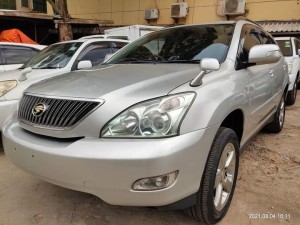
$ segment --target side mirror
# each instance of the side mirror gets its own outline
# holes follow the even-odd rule
[[[27,67],[20,71],[21,73],[20,77],[19,77],[18,81],[23,81],[27,79],[27,76],[26,75],[32,71],[32,67]]]
[[[265,64],[269,64],[278,62],[281,59],[282,55],[279,46],[274,44],[265,44],[261,45],[257,45],[253,47],[250,49],[248,63],[255,63],[259,65]]]
[[[203,58],[200,62],[200,69],[203,71],[218,71],[220,67],[220,64],[218,60],[214,58]]]
[[[202,85],[202,80],[203,78],[208,72],[213,71],[218,71],[220,68],[220,64],[218,60],[214,58],[203,58],[200,62],[200,73],[191,81],[190,86],[195,87]]]
[[[84,61],[80,61],[77,66],[78,71],[80,69],[85,69],[93,67],[92,66],[92,62],[89,60],[82,60]]]

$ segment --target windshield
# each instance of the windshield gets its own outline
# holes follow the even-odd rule
[[[122,50],[105,63],[111,64],[124,63],[183,63],[197,63],[204,58],[215,58],[221,63],[225,60],[229,47],[234,27],[233,24],[220,24],[216,25],[208,25],[186,26],[168,29],[163,30],[151,33],[140,39],[126,46]]]
[[[64,43],[52,45],[44,49],[35,56],[32,59],[22,66],[22,68],[31,67],[34,69],[51,69],[62,68],[66,66],[72,57],[78,49],[82,44],[82,42],[73,42],[71,43]]]
[[[292,56],[293,52],[292,54],[292,45],[291,40],[276,40],[282,52],[283,56]]]

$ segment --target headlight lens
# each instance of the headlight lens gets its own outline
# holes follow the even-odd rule
[[[288,66],[288,73],[291,74],[293,68],[293,64],[291,63],[289,63]]]
[[[17,81],[15,80],[10,80],[6,81],[0,81],[0,97],[1,97],[6,94],[6,93],[12,89],[17,86]]]
[[[117,116],[106,125],[102,131],[101,136],[104,137],[146,138],[167,137],[177,135],[179,129],[180,123],[192,102],[195,96],[195,93],[182,93],[147,101],[134,105]]]

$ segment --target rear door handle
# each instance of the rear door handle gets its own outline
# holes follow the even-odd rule
[[[274,75],[274,71],[273,70],[269,70],[271,71],[269,72],[271,77],[275,76]]]

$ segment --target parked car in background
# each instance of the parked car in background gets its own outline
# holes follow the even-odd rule
[[[127,26],[115,28],[108,29],[104,30],[104,34],[107,35],[121,36],[125,36],[128,37],[128,40],[133,41],[145,35],[164,28],[165,27],[160,26],[156,26],[140,25],[130,25],[132,26]]]
[[[128,40],[133,41],[149,33],[160,30],[160,29],[165,28],[161,26],[157,26],[137,25],[132,25],[130,26],[119,27],[115,28],[107,29],[104,32],[104,34],[86,36],[79,38],[82,39],[98,38],[109,39],[117,39]]]
[[[297,38],[293,37],[277,37],[275,39],[280,47],[281,50],[288,64],[288,70],[290,81],[289,90],[287,98],[287,104],[292,105],[295,103],[297,95],[297,90],[300,85],[300,73],[299,75],[300,67],[300,42]]]
[[[46,47],[47,46],[41,45],[26,44],[18,43],[4,42],[0,42],[0,72],[8,71],[17,69],[19,68],[26,62],[40,51]]]
[[[277,133],[282,130],[285,116],[285,102],[289,80],[286,63],[277,44],[272,37],[259,26],[248,21],[240,20],[198,25],[191,25],[168,28],[149,34],[127,45],[106,62],[92,69],[70,73],[35,84],[28,88],[20,101],[19,108],[3,126],[3,142],[6,155],[19,167],[47,181],[65,187],[94,194],[112,205],[161,207],[165,209],[184,209],[187,214],[203,223],[212,224],[219,222],[227,213],[234,191],[238,172],[240,151],[251,138],[264,127],[270,132]]]
[[[130,42],[123,40],[116,40],[112,39],[108,40],[91,39],[89,40],[79,40],[57,43],[49,46],[40,52],[18,70],[5,72],[0,74],[0,130],[6,118],[17,104],[19,99],[22,95],[23,91],[32,84],[54,76],[57,76],[72,71],[91,67],[100,64],[104,59],[107,54],[112,54]]]
[[[80,38],[79,39],[79,40],[84,39],[92,39],[96,38],[105,39],[116,39],[125,40],[129,40],[128,36],[116,36],[110,35],[101,34],[97,35],[92,35],[84,36]]]

